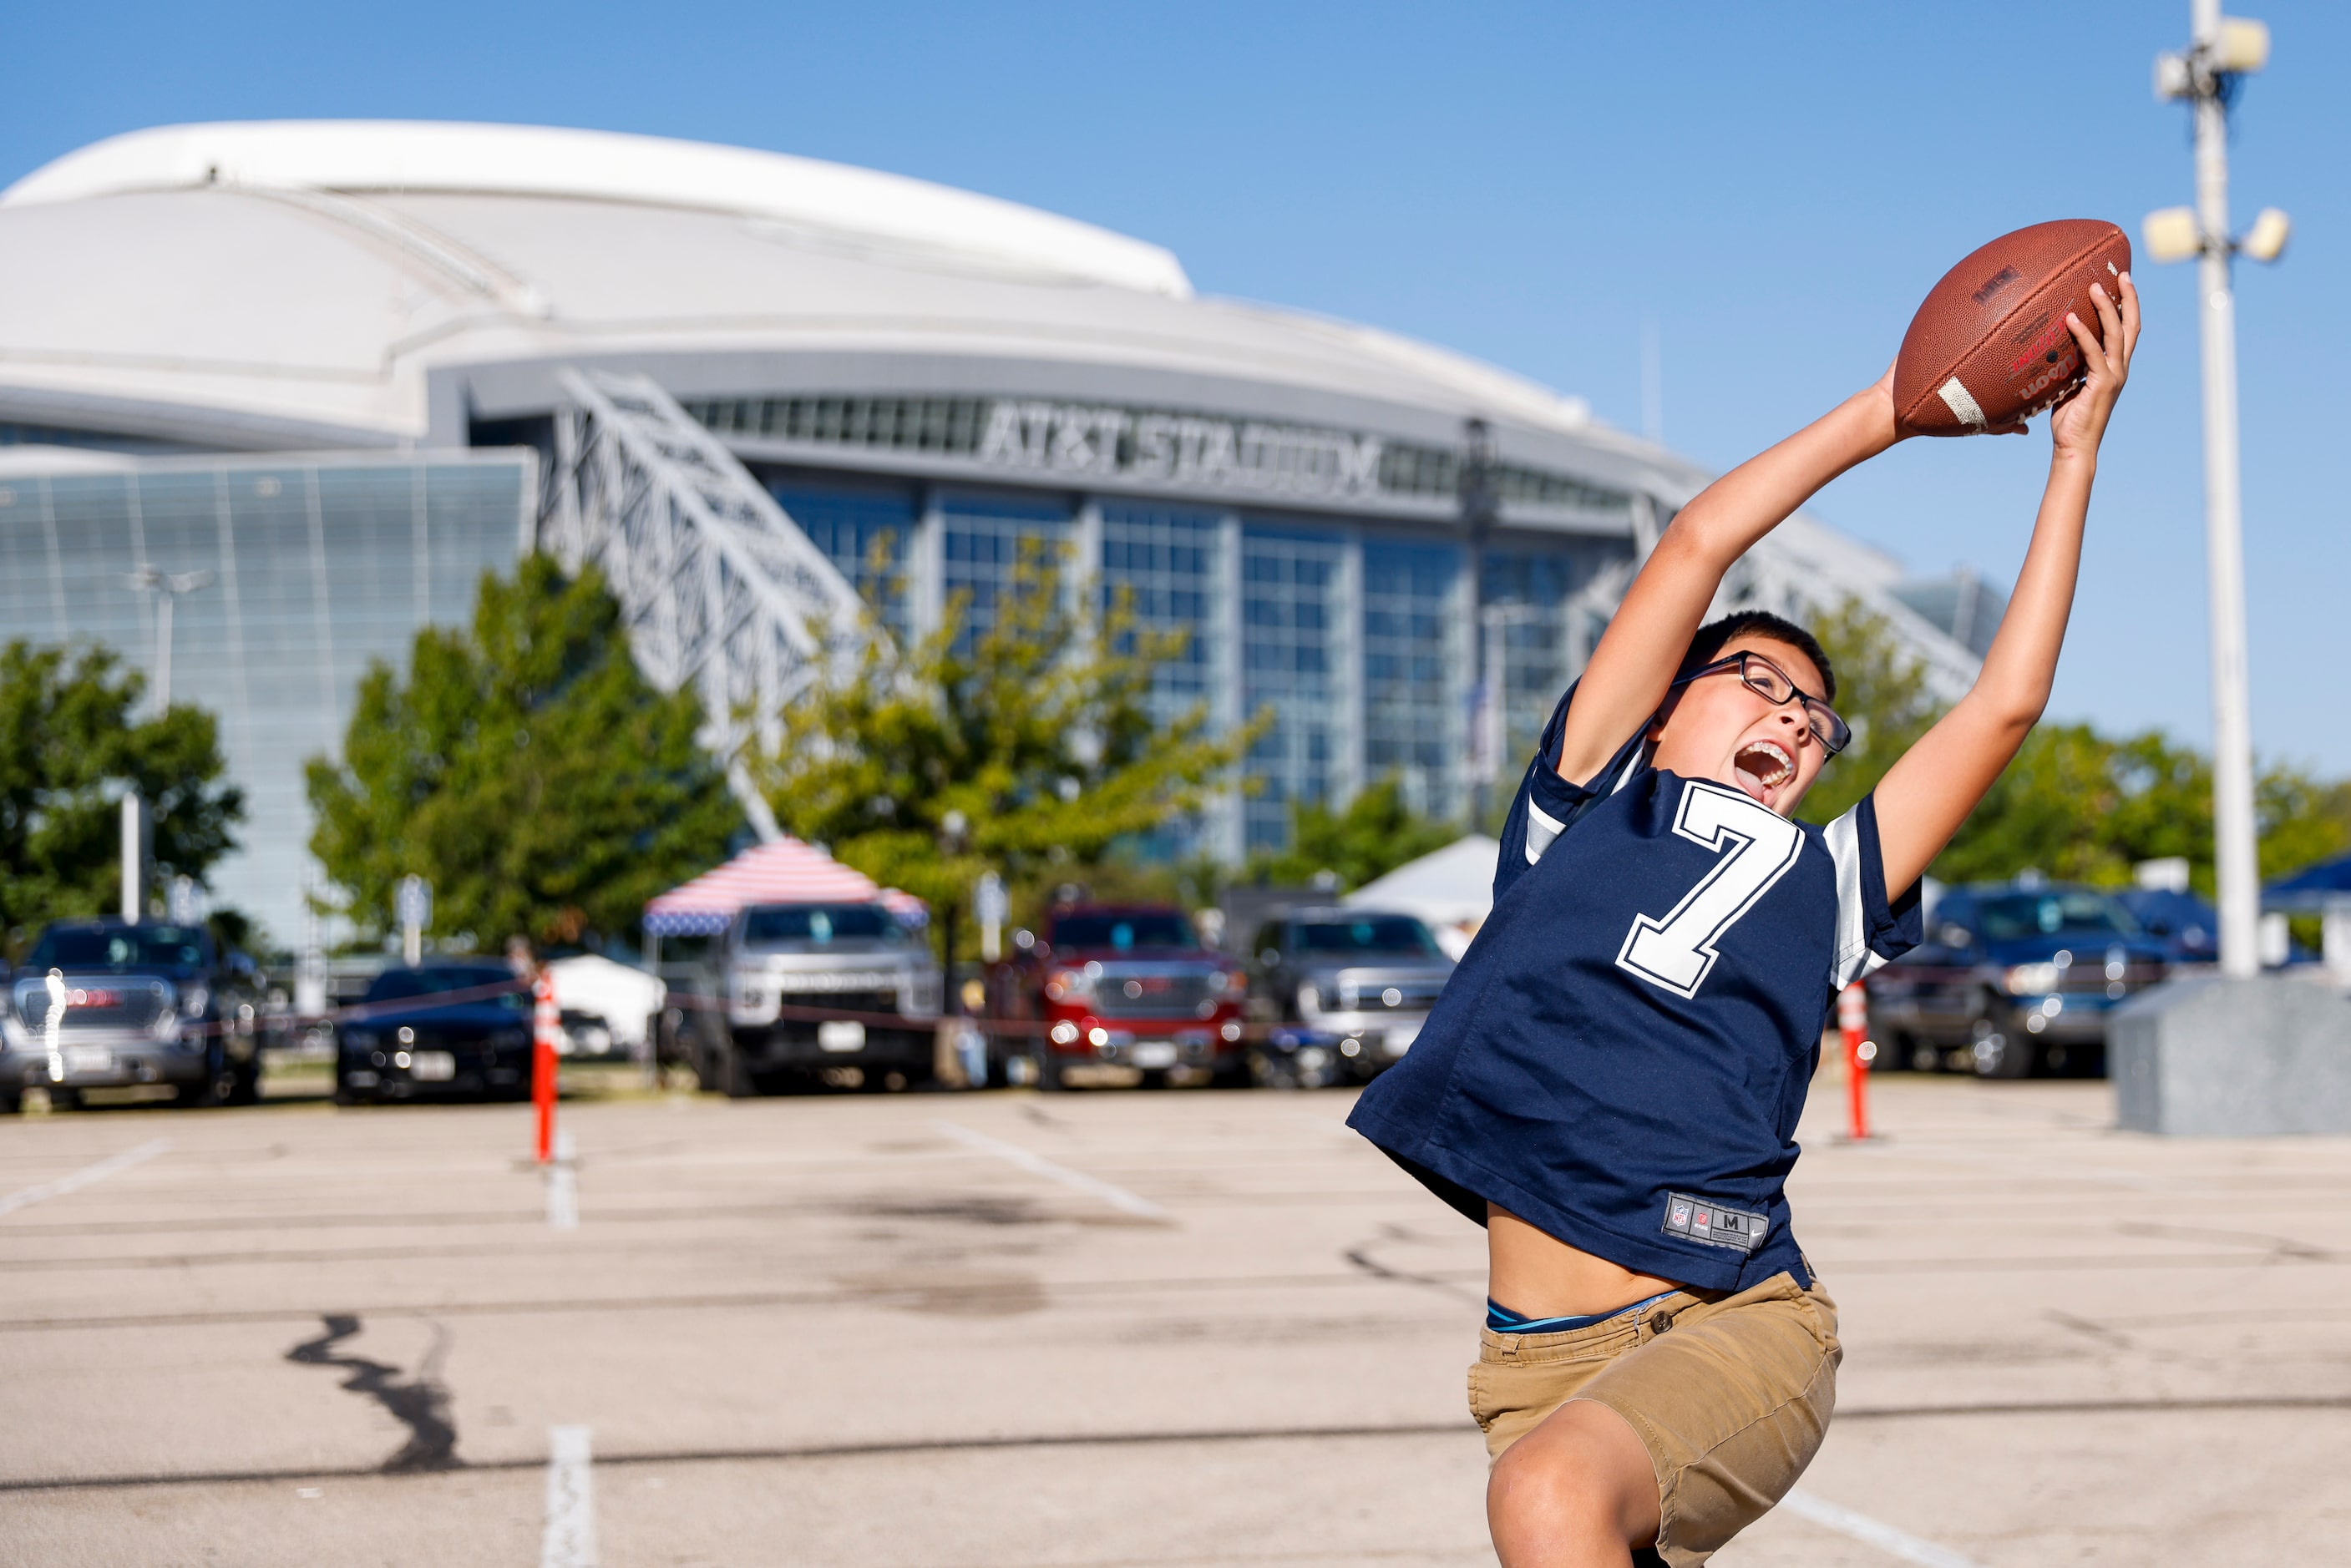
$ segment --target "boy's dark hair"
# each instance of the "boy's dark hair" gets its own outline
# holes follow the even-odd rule
[[[1714,661],[1728,643],[1743,636],[1760,637],[1785,644],[1804,654],[1817,667],[1825,690],[1816,694],[1824,701],[1834,701],[1837,681],[1831,661],[1816,639],[1808,630],[1773,613],[1758,609],[1735,611],[1702,627],[1694,637],[1677,673],[1684,676]]]

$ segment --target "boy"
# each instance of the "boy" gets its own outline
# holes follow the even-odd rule
[[[2138,335],[2138,299],[2126,275],[2117,301],[2094,291],[2102,333],[2068,315],[2089,379],[2052,417],[2053,465],[2027,556],[1994,643],[1970,691],[1889,770],[1872,795],[1823,830],[1790,818],[1822,767],[1851,737],[1832,707],[1834,672],[1809,633],[1760,611],[1699,625],[1728,566],[1826,482],[1898,441],[1888,374],[1823,418],[1719,480],[1678,514],[1637,576],[1583,674],[1555,710],[1504,829],[1492,913],[1405,1060],[1365,1090],[1350,1122],[1440,1196],[1489,1229],[1489,1313],[1469,1397],[1492,1454],[1489,1523],[1503,1568],[1656,1563],[1692,1568],[1786,1494],[1819,1447],[1834,1406],[1836,1313],[1792,1235],[1783,1183],[1826,1010],[1840,988],[1918,941],[1917,880],[2013,755],[2045,705],[2070,607],[2097,451]]]

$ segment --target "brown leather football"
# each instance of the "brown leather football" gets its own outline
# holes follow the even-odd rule
[[[2031,418],[2069,395],[2085,379],[2079,348],[2064,321],[2071,310],[2096,335],[2102,327],[2088,288],[2102,282],[2110,299],[2119,302],[2118,278],[2131,265],[2131,244],[2120,227],[2100,220],[2064,220],[2035,224],[2001,236],[1976,251],[1946,274],[1923,301],[1903,340],[1895,372],[1894,394],[1896,421],[1907,434],[1967,435]]]

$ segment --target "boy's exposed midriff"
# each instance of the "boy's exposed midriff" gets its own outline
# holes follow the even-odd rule
[[[1680,1282],[1635,1272],[1565,1243],[1493,1204],[1489,1203],[1489,1299],[1531,1318],[1577,1316],[1604,1314],[1682,1286]]]

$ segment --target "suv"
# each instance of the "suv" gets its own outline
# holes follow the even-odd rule
[[[27,1087],[47,1087],[55,1105],[75,1104],[82,1090],[164,1083],[176,1086],[181,1103],[203,1106],[251,1103],[258,1098],[259,1055],[256,1044],[254,973],[240,955],[223,961],[209,932],[200,927],[101,919],[53,922],[45,929],[23,965],[13,972],[0,1016],[0,1110],[15,1110]]]
[[[1251,1055],[1252,1069],[1259,1083],[1321,1084],[1343,1075],[1364,1082],[1406,1053],[1455,968],[1422,921],[1412,915],[1347,908],[1311,908],[1292,911],[1260,927],[1254,942],[1249,1006],[1253,1017],[1278,1025]]]
[[[517,1100],[529,1096],[534,999],[508,964],[494,960],[443,959],[413,967],[388,968],[374,977],[350,1017],[338,1026],[334,1100],[340,1105],[460,1096]]]
[[[2017,1078],[2075,1064],[2102,1071],[2107,1015],[2123,999],[2165,978],[2169,967],[2164,945],[2146,935],[2126,909],[2111,895],[2083,887],[2019,884],[1952,889],[1936,902],[1925,943],[1877,971],[1867,982],[1870,1029],[1894,1062],[1929,1071],[1949,1064],[1987,1077]]]
[[[1040,1031],[1033,1038],[1007,1035],[1013,1049],[1032,1052],[1042,1088],[1061,1089],[1071,1068],[1099,1065],[1140,1070],[1145,1085],[1164,1085],[1174,1073],[1235,1083],[1246,1081],[1241,1009],[1248,978],[1235,963],[1202,944],[1190,919],[1176,907],[1149,905],[1072,905],[1054,909],[1039,937],[994,976],[995,1014],[1029,1022]]]
[[[927,948],[880,901],[757,904],[739,910],[726,934],[724,952],[726,1030],[721,1039],[706,1044],[698,1066],[704,1084],[735,1097],[751,1096],[777,1079],[856,1067],[862,1075],[893,1074],[903,1082],[927,1079],[932,1074],[943,988],[940,969]]]

